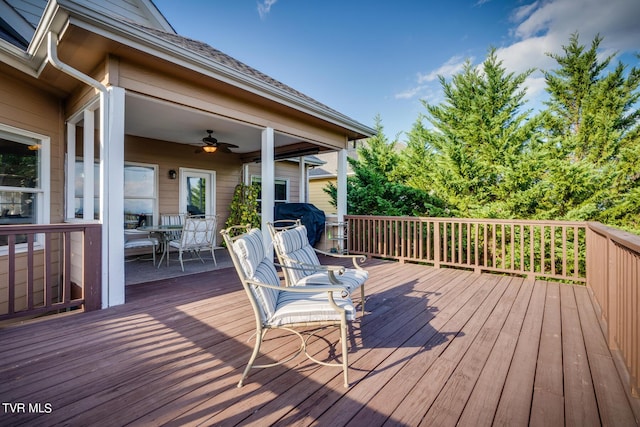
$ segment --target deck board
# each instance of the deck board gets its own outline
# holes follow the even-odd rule
[[[367,266],[371,276],[366,285],[366,313],[350,325],[350,388],[343,387],[341,369],[317,366],[300,357],[281,367],[252,371],[243,388],[235,387],[251,351],[254,317],[233,270],[225,269],[127,287],[127,304],[100,311],[76,314],[0,329],[0,396],[4,402],[50,403],[52,413],[2,414],[0,425],[47,426],[57,424],[82,425],[252,425],[458,425],[593,424],[630,425],[637,424],[605,341],[586,288],[541,281],[369,259]],[[278,360],[294,352],[298,344],[294,337],[274,334],[266,346],[265,360]],[[314,341],[308,348],[320,357],[329,357],[324,341]],[[322,330],[318,335],[333,343],[338,339],[337,329]]]

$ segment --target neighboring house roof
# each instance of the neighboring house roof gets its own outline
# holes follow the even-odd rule
[[[326,162],[318,157],[313,155],[308,155],[310,156],[304,156],[304,160],[306,165],[309,166],[313,166],[314,170],[316,166],[320,166],[325,164]],[[280,160],[282,161],[286,161],[295,163],[299,163],[300,159],[299,157],[294,157],[292,158],[288,158]]]
[[[316,156],[326,163],[321,167],[316,167],[309,172],[309,179],[311,180],[316,179],[337,178],[338,155],[335,151],[328,153],[321,153]],[[358,156],[357,151],[356,144],[352,144],[347,151],[347,156],[351,158],[357,159]],[[354,173],[349,162],[347,162],[347,175],[353,175]]]

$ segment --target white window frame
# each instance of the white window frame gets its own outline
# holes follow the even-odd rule
[[[286,200],[274,200],[274,204],[283,203],[289,203],[290,199],[290,178],[274,177],[274,186],[280,183],[284,183],[286,187]],[[261,175],[251,175],[250,180],[251,184],[257,183],[257,184],[261,183]],[[262,198],[257,199],[260,204],[262,203]],[[274,197],[275,195],[275,187],[274,189]]]
[[[152,168],[154,171],[154,192],[153,197],[147,198],[153,200],[153,212],[151,212],[152,216],[153,224],[147,224],[150,225],[157,225],[159,221],[159,166],[156,164],[152,164],[137,162],[133,162],[125,161],[124,164],[124,171],[130,166],[136,166],[148,168]],[[124,191],[123,187],[123,201],[129,199]],[[123,223],[125,214],[124,209],[122,213],[123,217]],[[126,184],[126,181],[123,175],[123,184]],[[147,214],[149,212],[139,212]],[[141,197],[136,197],[137,200]]]
[[[38,172],[38,182],[39,186],[35,188],[0,186],[0,191],[27,192],[36,194],[35,224],[46,224],[50,223],[50,192],[51,170],[50,166],[51,156],[51,144],[50,137],[0,123],[0,136],[18,143],[22,143],[26,145],[39,145]],[[44,234],[36,234],[34,241],[34,249],[42,249],[44,246]],[[26,252],[27,248],[27,243],[15,245],[16,252]],[[8,255],[8,250],[7,245],[0,247],[0,255]]]

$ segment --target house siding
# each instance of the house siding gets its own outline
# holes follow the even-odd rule
[[[299,180],[299,163],[281,161],[280,162],[276,162],[274,176],[277,179],[284,179],[288,181],[289,203],[296,203],[300,201],[299,196],[300,183]],[[260,176],[261,172],[260,164],[251,164],[249,167],[249,176]]]
[[[318,208],[324,211],[325,215],[334,214],[336,213],[336,208],[330,204],[331,198],[323,189],[331,182],[336,185],[336,178],[319,178],[309,180],[309,202],[313,204]]]
[[[230,117],[260,127],[271,127],[278,131],[320,143],[325,146],[336,149],[343,148],[346,141],[344,136],[321,127],[308,118],[303,119],[287,114],[283,107],[269,102],[265,99],[247,99],[247,94],[215,80],[207,79],[207,86],[196,82],[198,75],[170,68],[166,74],[158,71],[163,71],[161,66],[152,71],[148,67],[120,58],[118,68],[117,82],[119,86],[136,93],[151,94],[156,98],[169,102],[188,106],[225,117]],[[109,76],[110,80],[116,79],[112,68]]]
[[[40,85],[33,81],[19,79],[0,71],[0,123],[49,137],[51,146],[51,176],[42,178],[50,180],[50,223],[63,222],[63,199],[64,177],[63,173],[64,155],[62,109],[60,99],[42,90]],[[26,306],[27,256],[23,253],[17,253],[15,263],[16,297],[15,307],[18,311]],[[42,303],[44,297],[43,290],[45,269],[43,251],[37,249],[34,253],[34,304]],[[0,256],[0,313],[7,312],[8,284],[8,256]],[[60,252],[52,251],[52,263],[47,269],[47,274],[54,278],[59,277],[60,265],[59,260]],[[61,240],[59,236],[53,236],[52,243],[53,248],[59,247]]]
[[[159,213],[179,213],[179,179],[169,179],[168,171],[172,169],[178,171],[180,167],[216,171],[216,213],[219,217],[219,223],[223,225],[229,215],[229,210],[235,186],[241,182],[242,164],[237,154],[218,152],[213,154],[195,153],[196,146],[192,146],[131,136],[126,136],[125,141],[125,162],[137,162],[158,165]]]

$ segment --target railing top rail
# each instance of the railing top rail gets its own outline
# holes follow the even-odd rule
[[[640,236],[602,224],[598,222],[588,222],[587,225],[590,230],[596,233],[608,238],[626,248],[635,252],[640,253]]]
[[[381,216],[359,215],[346,215],[345,219],[370,219],[372,218],[386,220],[404,220],[432,222],[445,222],[468,223],[510,224],[535,225],[577,226],[586,227],[587,222],[581,221],[570,221],[548,220],[530,220],[508,219],[476,219],[462,218],[440,217],[423,217],[401,216]]]
[[[88,223],[68,223],[46,224],[31,224],[9,225],[0,225],[0,235],[11,234],[46,233],[44,232],[59,231],[57,232],[66,231],[78,231],[95,228],[100,228],[101,224],[93,222]]]

